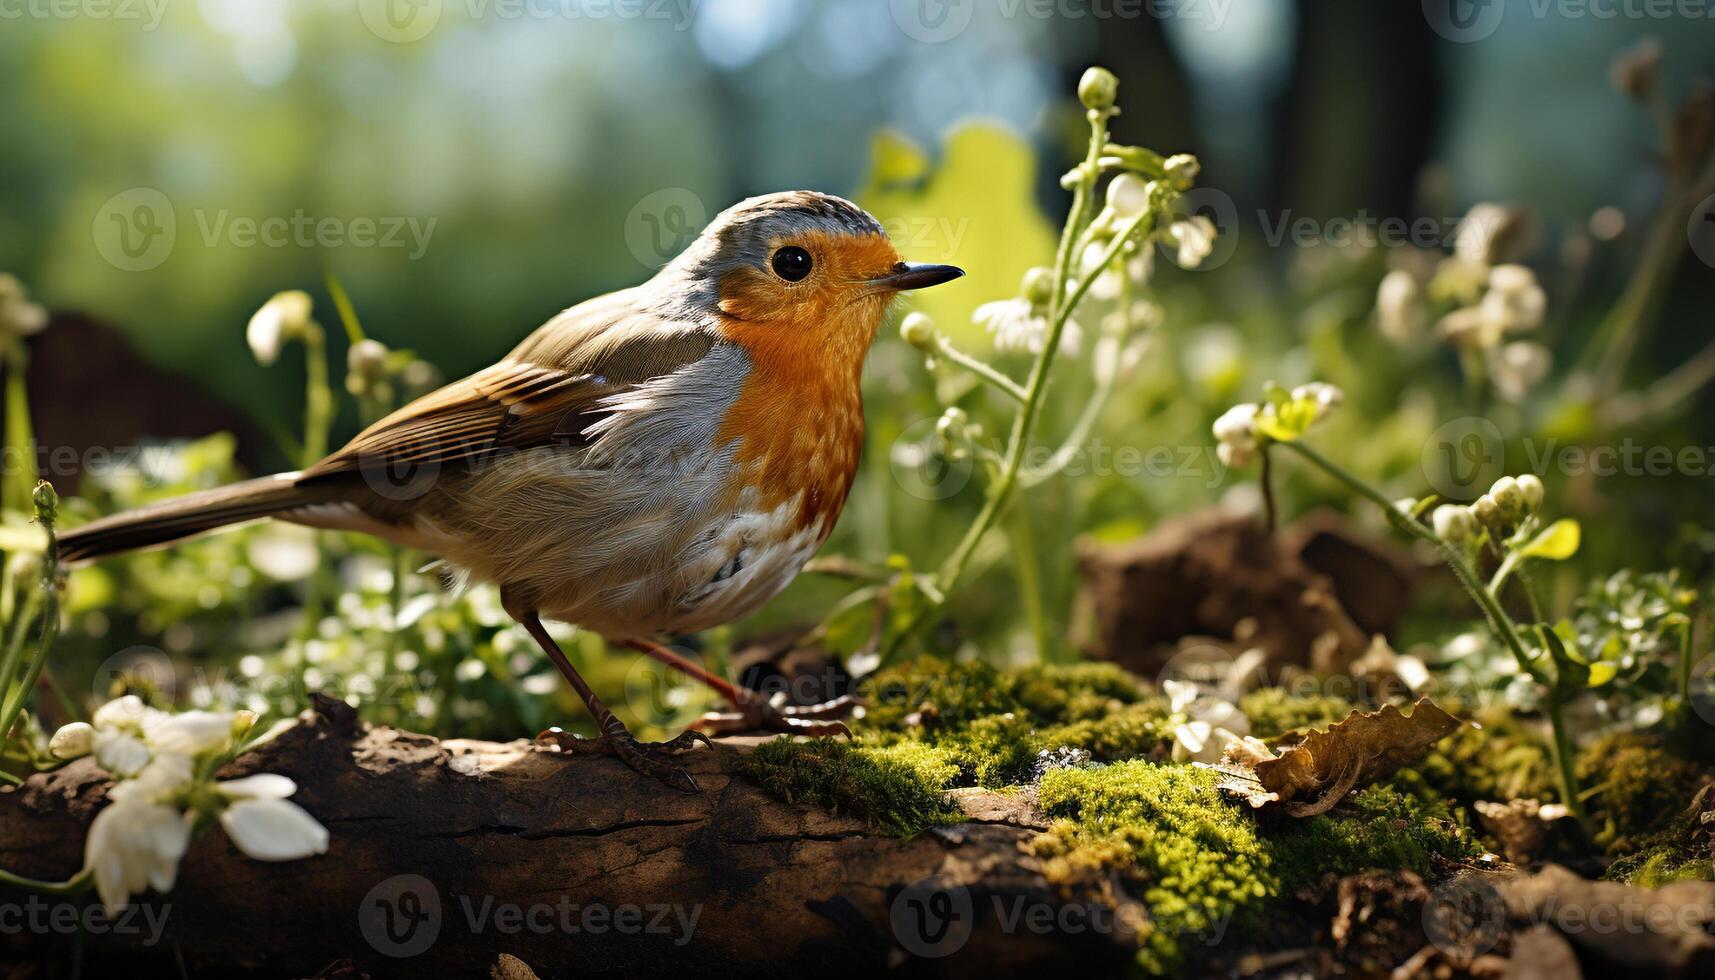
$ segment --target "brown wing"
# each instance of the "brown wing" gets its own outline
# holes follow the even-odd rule
[[[540,328],[499,363],[420,398],[370,426],[342,448],[304,472],[303,480],[389,467],[474,461],[494,453],[573,440],[595,416],[602,398],[673,371],[708,354],[715,337],[697,325],[665,321],[637,309],[633,290],[603,296],[567,310]]]

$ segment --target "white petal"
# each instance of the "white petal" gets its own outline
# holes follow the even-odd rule
[[[162,798],[180,789],[191,781],[193,774],[193,765],[189,757],[167,754],[158,754],[131,779],[121,781],[109,791],[110,798],[122,801],[158,802]]]
[[[296,785],[290,778],[276,774],[257,774],[237,779],[217,783],[217,789],[235,799],[283,799],[292,795],[296,789]]]
[[[190,830],[189,822],[173,807],[137,802],[115,802],[96,815],[86,839],[85,864],[92,869],[98,893],[110,915],[115,915],[128,904],[130,896],[141,892],[152,884],[163,893],[173,886],[179,861],[188,845]]]
[[[140,725],[145,715],[146,707],[137,695],[126,695],[101,705],[95,712],[93,718],[93,725],[98,728],[111,727],[123,727],[131,725]]]
[[[121,777],[129,777],[140,771],[150,760],[150,751],[142,740],[128,733],[111,730],[97,730],[94,741],[94,754],[98,763],[111,774]]]
[[[228,835],[239,849],[253,859],[272,861],[292,860],[326,852],[329,838],[327,830],[302,808],[286,800],[240,800],[223,812],[220,820]]]
[[[232,712],[187,711],[176,715],[167,715],[145,724],[145,735],[158,751],[188,756],[193,756],[222,747],[230,740],[235,717]]]

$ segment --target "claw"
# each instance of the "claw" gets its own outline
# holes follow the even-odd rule
[[[557,727],[551,727],[536,735],[535,745],[546,750],[584,755],[602,754],[615,756],[635,771],[658,780],[684,792],[695,793],[700,791],[698,784],[687,772],[670,761],[671,754],[690,750],[700,743],[713,747],[713,743],[701,731],[687,730],[668,742],[641,743],[622,729],[618,732],[596,737],[586,737],[567,732]]]

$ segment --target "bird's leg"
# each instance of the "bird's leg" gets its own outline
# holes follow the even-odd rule
[[[650,776],[686,792],[697,792],[699,788],[693,778],[670,760],[670,754],[691,748],[698,742],[713,745],[702,732],[688,731],[666,743],[642,743],[635,738],[581,677],[543,626],[536,611],[514,613],[514,618],[523,625],[574,689],[590,711],[601,734],[595,738],[580,737],[555,727],[540,733],[535,740],[539,746],[580,754],[612,754],[638,772]]]
[[[817,705],[797,706],[784,704],[784,693],[769,698],[712,673],[698,663],[660,644],[645,640],[627,640],[620,643],[655,659],[714,689],[736,708],[730,712],[710,712],[694,723],[695,727],[716,735],[761,730],[813,736],[830,735],[851,735],[849,728],[837,718],[848,714],[858,702],[848,694]]]

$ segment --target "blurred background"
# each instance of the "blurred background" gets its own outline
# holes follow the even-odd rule
[[[1069,474],[1042,486],[953,606],[960,629],[936,641],[1006,661],[1077,653],[1076,540],[1123,538],[1210,503],[1256,509],[1255,480],[1214,465],[1208,423],[1231,402],[1258,398],[1264,382],[1336,381],[1350,401],[1327,438],[1329,452],[1403,496],[1442,489],[1424,447],[1449,418],[1490,419],[1511,472],[1540,468],[1558,507],[1602,528],[1550,592],[1567,606],[1591,576],[1622,565],[1707,571],[1710,460],[1646,473],[1546,472],[1564,446],[1715,447],[1709,391],[1715,231],[1705,219],[1710,93],[1695,80],[1715,74],[1712,7],[1682,4],[1666,19],[1601,5],[1280,0],[825,0],[122,0],[59,6],[22,0],[0,7],[0,260],[52,319],[22,342],[28,399],[7,402],[9,427],[27,403],[45,473],[69,495],[68,520],[231,475],[296,466],[304,441],[305,359],[292,352],[265,366],[246,344],[246,321],[277,291],[306,289],[327,331],[336,387],[349,341],[328,283],[341,284],[366,334],[425,363],[405,388],[483,367],[563,306],[646,279],[718,211],[749,194],[806,187],[854,197],[881,217],[908,258],[962,264],[972,275],[922,301],[950,336],[988,354],[973,308],[1013,294],[1025,269],[1048,260],[1067,202],[1058,177],[1081,155],[1085,127],[1072,89],[1087,64],[1105,64],[1122,79],[1117,138],[1202,161],[1193,207],[1219,227],[1218,245],[1195,270],[1160,261],[1148,288],[1155,331],[1095,432],[1110,444],[1169,448],[1169,470]],[[492,610],[458,613],[418,565],[356,541],[295,547],[264,529],[116,564],[74,580],[66,687],[111,681],[116,650],[163,650],[181,684],[187,661],[255,677],[278,655],[331,676],[340,657],[383,656],[433,695],[389,702],[416,725],[506,735],[554,717],[559,690]],[[855,497],[827,552],[933,568],[981,503],[979,487],[914,493],[898,473],[940,407],[921,357],[886,330],[868,368],[871,440]],[[1439,340],[1432,319],[1376,308],[1383,275],[1453,255],[1460,219],[1485,201],[1507,210],[1509,237],[1482,260],[1528,265],[1548,292],[1547,313],[1507,378]],[[822,639],[855,651],[870,613],[840,605],[850,583],[807,578],[753,622],[706,641],[715,648],[835,620]],[[1338,488],[1305,474],[1282,475],[1283,511],[1341,502]],[[1046,421],[1045,443],[1067,430],[1082,404],[1074,377]],[[91,456],[92,448],[168,447],[164,468]],[[353,435],[366,411],[363,398],[339,398],[333,442]]]

